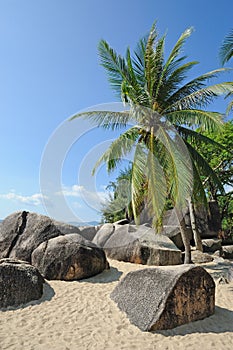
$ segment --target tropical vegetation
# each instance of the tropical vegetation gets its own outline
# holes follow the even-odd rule
[[[202,182],[202,176],[210,177],[219,190],[223,190],[221,183],[209,163],[198,150],[200,144],[208,144],[217,145],[216,141],[201,133],[221,130],[223,123],[221,113],[206,110],[206,106],[210,104],[217,96],[233,93],[233,82],[218,82],[211,85],[207,84],[209,80],[217,77],[228,69],[220,68],[201,75],[188,81],[188,72],[199,62],[193,61],[186,62],[187,57],[181,54],[185,42],[192,32],[191,28],[186,30],[177,41],[167,58],[165,54],[165,43],[166,35],[159,37],[154,24],[149,34],[140,40],[134,52],[127,48],[125,58],[116,53],[105,40],[101,40],[98,46],[101,64],[107,72],[110,85],[128,109],[119,112],[111,111],[95,111],[83,113],[73,117],[86,117],[95,122],[97,126],[105,128],[125,128],[130,125],[111,145],[98,161],[94,170],[102,163],[106,163],[108,171],[112,171],[129,152],[134,152],[131,180],[131,195],[132,211],[136,222],[139,222],[142,208],[152,214],[154,227],[158,231],[162,223],[162,218],[167,198],[171,201],[180,222],[180,228],[185,247],[185,262],[190,262],[190,246],[187,238],[182,210],[187,205],[186,200],[191,197],[195,200],[206,197]]]

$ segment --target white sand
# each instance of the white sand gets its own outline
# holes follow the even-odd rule
[[[46,285],[43,297],[38,301],[29,303],[22,308],[0,311],[0,349],[31,350],[84,350],[89,349],[106,350],[134,350],[173,349],[204,350],[213,349],[224,350],[233,349],[233,284],[216,284],[216,311],[214,315],[201,321],[197,321],[168,331],[162,331],[154,333],[143,332],[129,322],[124,313],[120,312],[116,305],[109,297],[110,293],[124,274],[130,271],[143,268],[144,266],[110,260],[111,269],[85,281],[77,282],[49,281],[49,285]],[[210,263],[207,270],[216,277],[224,272],[225,264],[218,264]]]

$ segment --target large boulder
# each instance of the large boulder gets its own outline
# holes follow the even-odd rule
[[[65,280],[77,280],[90,277],[99,273],[108,267],[108,263],[104,252],[102,248],[98,247],[90,241],[86,240],[79,234],[67,234],[69,235],[55,237],[41,244],[32,252],[32,264],[37,267],[41,274],[48,280],[54,279]]]
[[[124,225],[119,225],[107,228],[105,225],[101,228],[103,234],[102,235],[98,232],[94,241],[98,244],[102,246],[108,257],[116,260],[149,265],[174,265],[181,264],[182,261],[181,256],[181,252],[170,239],[160,234],[156,234],[153,229],[144,225],[139,226],[126,224]]]
[[[95,244],[101,247],[104,247],[104,245],[111,236],[115,230],[115,225],[111,223],[107,223],[103,225],[101,225],[103,226],[99,229],[94,238],[92,241]]]
[[[97,232],[100,228],[100,226],[77,226],[63,222],[57,221],[54,220],[53,222],[62,235],[70,234],[70,233],[74,234],[75,233],[79,234],[84,238],[88,240],[92,241],[95,236]]]
[[[98,227],[98,225],[96,226],[80,226],[79,229],[79,234],[84,238],[91,241],[93,240],[96,234],[99,230],[101,228],[100,224]]]
[[[18,306],[26,303],[30,301],[39,299],[43,293],[43,286],[44,280],[43,278],[37,269],[26,262],[9,259],[0,259],[0,308],[5,308],[9,306]]]
[[[121,280],[111,294],[111,298],[116,302],[121,311],[125,312],[131,323],[138,327],[143,331],[148,331],[170,329],[180,325],[205,318],[213,314],[215,307],[215,284],[212,278],[205,269],[191,265],[182,265],[174,267],[163,267],[146,269],[130,272]]]
[[[26,211],[20,211],[22,212],[17,212],[10,215],[3,221],[0,227],[0,258],[13,258],[31,262],[31,256],[33,251],[42,243],[52,238],[69,234],[79,234],[85,238],[85,239],[92,240],[96,234],[100,226],[89,226],[79,227],[52,219],[46,216],[35,213],[31,213]]]
[[[26,261],[31,262],[31,255],[34,249],[38,247],[41,243],[49,239],[57,236],[61,234],[58,228],[54,224],[53,220],[46,216],[40,215],[35,213],[31,213],[24,211],[14,213],[7,217],[2,223],[0,233],[0,258],[13,258]]]

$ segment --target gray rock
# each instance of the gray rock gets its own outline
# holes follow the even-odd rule
[[[53,220],[46,216],[40,215],[35,213],[31,213],[24,211],[20,212],[14,213],[9,216],[2,222],[0,234],[0,258],[13,258],[26,261],[31,262],[31,255],[34,249],[35,249],[43,242],[51,238],[56,237],[62,233],[59,230],[54,224]]]
[[[129,224],[130,223],[128,219],[122,219],[120,220],[119,220],[115,222],[114,221],[114,225],[122,225]]]
[[[209,253],[213,253],[217,251],[221,251],[222,250],[222,246],[221,243],[222,243],[221,239],[217,239],[213,238],[211,239],[206,239],[202,240],[203,250],[203,252]]]
[[[156,234],[153,229],[143,225],[140,226],[130,225],[117,226],[114,231],[106,241],[103,246],[104,249],[108,257],[116,260],[149,265],[174,265],[181,264],[181,252],[170,239],[160,234]]]
[[[76,233],[80,234],[80,227],[63,222],[58,221],[54,220],[53,219],[53,223],[60,232],[61,235],[71,234],[72,233]]]
[[[148,331],[170,329],[180,325],[205,318],[213,314],[215,307],[215,284],[212,278],[205,269],[191,265],[182,265],[174,267],[163,267],[146,269],[130,272],[121,280],[111,294],[111,299],[116,302],[121,311],[125,312],[131,323],[138,327],[143,331]]]
[[[65,280],[77,280],[93,276],[101,272],[105,269],[109,267],[105,254],[102,248],[98,247],[91,242],[86,240],[79,234],[70,234],[53,238],[43,243],[33,251],[32,258],[32,264],[37,267],[41,274],[48,280],[54,279]]]
[[[229,267],[227,273],[227,278],[228,282],[233,282],[233,265]]]
[[[107,223],[103,225],[102,226],[98,231],[95,236],[93,240],[93,243],[101,247],[103,247],[106,242],[110,237],[114,231],[115,230],[115,226],[111,223]]]
[[[226,246],[222,246],[222,257],[225,259],[233,259],[233,245],[230,245]]]
[[[174,210],[167,210],[165,214],[163,220],[163,225],[162,234],[171,239],[178,249],[183,250],[184,250],[184,246],[183,241],[181,235],[179,224],[177,217],[177,216]],[[192,231],[191,228],[186,225],[186,229],[190,242],[193,237]],[[187,217],[187,213],[185,217],[186,219]]]
[[[202,253],[201,251],[195,250],[197,251],[192,251],[191,254],[191,258],[192,262],[198,264],[202,263],[206,263],[210,262],[214,260],[214,257],[210,255],[207,253]]]
[[[9,306],[18,306],[26,303],[30,301],[39,299],[43,293],[43,286],[44,280],[36,268],[27,263],[27,262],[10,259],[0,259],[0,307],[5,308]]]
[[[100,226],[80,226],[79,229],[80,230],[79,234],[86,239],[92,241],[100,228]]]

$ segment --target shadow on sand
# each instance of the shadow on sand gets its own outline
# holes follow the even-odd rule
[[[119,281],[120,278],[123,272],[119,271],[118,269],[114,267],[110,267],[110,269],[106,270],[105,270],[101,273],[95,276],[77,281],[77,282],[82,283],[110,283],[115,281]]]
[[[213,333],[217,334],[229,332],[233,332],[233,311],[217,306],[215,308],[215,314],[202,320],[197,321],[189,323],[185,325],[180,326],[170,330],[156,331],[151,333],[157,334],[161,334],[165,336],[178,336],[176,335],[184,336],[188,334],[202,333]]]

